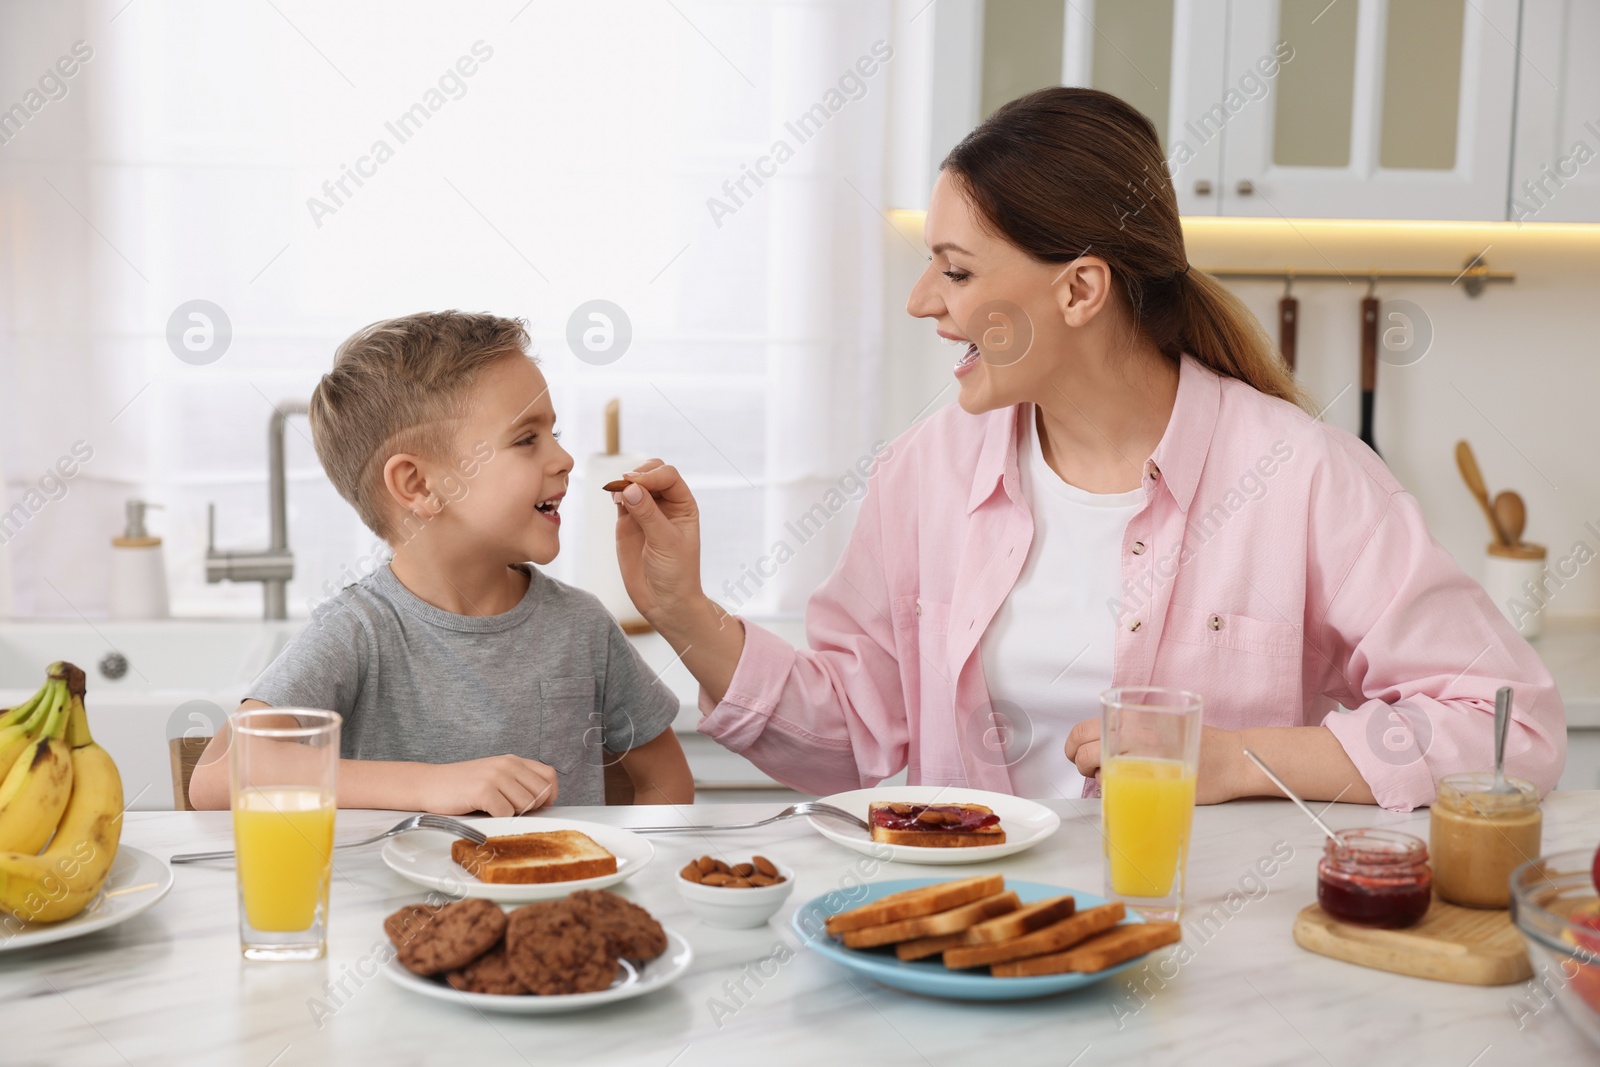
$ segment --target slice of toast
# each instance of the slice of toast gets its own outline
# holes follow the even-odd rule
[[[981,922],[967,928],[964,937],[965,944],[989,944],[1013,939],[1054,924],[1072,915],[1075,910],[1075,899],[1070,895],[1063,895],[1035,902],[994,919]]]
[[[916,939],[962,932],[975,923],[1013,911],[1021,905],[1015,891],[1006,891],[951,909],[922,917],[906,919],[847,932],[843,938],[845,946],[851,948],[868,948]]]
[[[1148,922],[1140,924],[1123,924],[1086,940],[1066,951],[994,964],[990,972],[997,977],[1018,977],[1064,973],[1068,972],[1093,973],[1144,954],[1156,948],[1178,942],[1182,935],[1177,922]]]
[[[1113,902],[1075,914],[1052,925],[1015,939],[995,943],[952,947],[944,952],[943,961],[948,968],[959,969],[995,964],[1030,957],[1060,952],[1112,927],[1126,917],[1125,905],[1119,901]]]
[[[938,804],[898,802],[871,802],[868,819],[872,826],[872,837],[875,842],[912,847],[972,847],[1003,844],[1007,837],[992,809],[976,804]]]
[[[920,938],[895,944],[896,957],[907,962],[942,954],[946,949],[964,944],[964,932],[952,934]]]
[[[463,839],[453,841],[451,851],[452,859],[483,882],[502,884],[538,884],[579,880],[617,873],[617,859],[587,835],[577,830],[556,830],[490,838],[480,846]]]
[[[1003,892],[1005,879],[999,874],[977,876],[911,889],[888,895],[858,908],[831,916],[826,921],[826,932],[835,936],[872,926],[929,915],[957,907]]]

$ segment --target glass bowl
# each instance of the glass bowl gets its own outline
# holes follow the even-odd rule
[[[1593,1046],[1600,1050],[1600,903],[1593,880],[1594,849],[1581,849],[1542,856],[1518,866],[1511,876],[1511,916],[1526,940],[1536,983],[1555,990],[1555,998],[1565,1015]]]

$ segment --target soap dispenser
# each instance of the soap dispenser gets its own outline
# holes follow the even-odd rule
[[[169,617],[169,603],[162,540],[148,534],[145,524],[145,510],[162,506],[131,498],[126,505],[126,528],[123,535],[112,539],[112,556],[109,613],[112,619],[156,619]]]

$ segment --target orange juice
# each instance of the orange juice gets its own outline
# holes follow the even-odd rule
[[[247,921],[254,930],[270,932],[296,932],[311,929],[319,903],[327,906],[335,816],[333,798],[318,790],[309,788],[248,789],[239,794],[233,812],[238,879]]]
[[[1153,898],[1170,894],[1181,857],[1187,852],[1195,795],[1195,777],[1178,760],[1120,756],[1109,759],[1100,772],[1104,825],[1112,890],[1119,896]]]

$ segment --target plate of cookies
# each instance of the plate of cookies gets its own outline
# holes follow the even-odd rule
[[[384,919],[384,929],[395,952],[383,971],[398,986],[426,996],[493,1012],[531,1014],[575,1011],[642,996],[671,984],[686,971],[694,955],[684,937],[662,927],[643,907],[605,890],[578,890],[561,899],[537,901],[508,911],[495,902],[476,897],[443,904],[422,903],[405,906]]]
[[[829,893],[800,906],[791,923],[808,948],[849,969],[891,987],[925,995],[964,1000],[1011,1000],[1058,994],[1097,983],[1137,963],[1151,951],[1180,941],[1181,930],[1176,922],[1147,922],[1120,902],[1057,886],[1019,881],[1007,883],[1001,874],[956,880],[908,879],[870,884],[857,903],[841,892]]]
[[[927,865],[957,865],[992,861],[1027,850],[1050,837],[1060,826],[1060,816],[1043,805],[1025,798],[979,790],[945,786],[897,786],[856,790],[825,797],[821,800],[859,817],[871,825],[868,834],[839,820],[813,815],[807,816],[815,830],[832,841],[875,858]]]
[[[440,831],[418,831],[388,840],[381,853],[390,869],[417,884],[455,897],[464,896],[511,904],[562,898],[577,889],[602,889],[620,883],[650,864],[655,847],[641,835],[607,824],[544,816],[472,819],[471,825],[489,837],[482,846]]]

